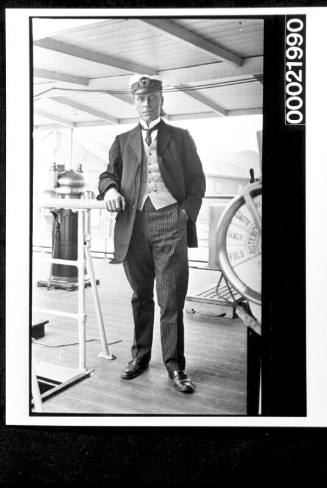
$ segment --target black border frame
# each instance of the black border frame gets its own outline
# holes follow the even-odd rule
[[[261,482],[314,482],[315,478],[323,480],[326,475],[327,442],[325,428],[262,427],[176,428],[88,428],[4,426],[5,418],[5,352],[3,347],[0,362],[1,376],[0,381],[2,423],[1,430],[2,464],[0,479],[7,482],[22,481],[77,481],[96,482],[126,480],[147,485],[159,480],[163,482],[209,484],[220,482],[219,486],[224,486],[238,476],[247,476],[250,481],[257,479]],[[326,7],[325,0],[313,3],[309,0],[297,2],[283,1],[275,2],[268,0],[260,2],[245,1],[241,3],[232,0],[199,2],[193,1],[188,2],[188,7],[300,7]],[[66,0],[45,2],[41,0],[6,0],[3,6],[7,8],[49,8],[72,7]],[[94,0],[92,7],[119,8],[166,7],[168,2],[153,1],[141,2]],[[3,279],[5,279],[5,191],[0,193],[0,222],[1,226],[0,245],[0,263]],[[0,52],[1,66],[1,99],[4,110],[6,105],[5,92],[5,40],[4,9],[1,13],[0,35],[3,48]],[[0,156],[5,160],[5,110],[2,111]],[[5,319],[5,286],[0,289],[1,296],[0,305],[4,325]],[[304,255],[303,223],[299,223],[300,230],[298,244]],[[288,183],[280,180],[279,174],[274,173],[280,192],[286,189]],[[302,171],[297,190],[303,198],[304,176]],[[186,7],[183,0],[169,2],[169,7]],[[74,7],[89,8],[89,1],[81,0]],[[1,182],[5,182],[5,165],[0,165]],[[5,343],[4,327],[0,327],[1,345]],[[278,385],[275,381],[275,394],[279,396]],[[283,336],[283,330],[279,329],[279,336]],[[302,294],[299,299],[306,299]],[[268,191],[276,191],[273,187]]]
[[[305,212],[305,125],[295,126],[285,125],[284,114],[284,66],[285,44],[285,15],[261,16],[255,15],[250,17],[264,19],[264,70],[262,162],[263,176],[263,272],[262,292],[263,302],[262,331],[262,416],[306,416],[306,358],[305,303],[303,299],[295,310],[289,302],[284,306],[283,296],[292,297],[290,301],[298,302],[297,295],[305,296],[305,250],[297,246],[291,248],[296,257],[293,262],[289,260],[289,251],[285,252],[286,245],[275,247],[276,235],[298,235],[303,242],[305,238],[304,216]],[[283,217],[288,210],[283,199],[277,197],[275,190],[275,166],[277,160],[287,175],[278,179],[279,195],[287,195],[290,189],[289,184],[296,166],[303,179],[297,182],[297,186],[292,188],[292,199],[295,205],[291,214],[300,217],[291,221]],[[30,28],[30,105],[31,109],[30,146],[30,186],[31,190],[30,209],[32,215],[33,161],[33,145],[32,130],[33,126],[32,73],[33,64],[32,33],[32,18],[39,18],[33,15],[29,18]],[[164,415],[152,414],[148,415],[136,414],[56,414],[32,413],[30,407],[30,416],[55,417],[79,416],[88,417],[194,417],[188,414]],[[30,256],[32,256],[32,217],[30,227]],[[286,280],[284,270],[291,271],[291,276]],[[189,16],[189,18],[204,18],[209,17],[204,15]],[[222,417],[211,415],[200,415],[196,417]],[[296,362],[290,352],[296,350]],[[30,305],[32,301],[32,290],[30,286]],[[246,14],[236,18],[250,18]],[[209,16],[218,20],[222,16]],[[32,269],[32,262],[30,258],[30,277]],[[32,327],[30,306],[30,332]],[[179,15],[168,18],[183,18]],[[227,16],[223,18],[235,18],[235,16]],[[276,224],[276,212],[279,218]],[[74,18],[69,15],[64,18]],[[270,222],[275,222],[270,228]],[[223,417],[238,417],[233,415]],[[247,418],[253,415],[243,415]],[[296,329],[292,322],[296,322]]]

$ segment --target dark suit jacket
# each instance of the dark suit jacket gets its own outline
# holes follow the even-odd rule
[[[162,121],[158,133],[158,144],[159,166],[163,180],[171,193],[174,197],[186,211],[189,217],[187,227],[188,247],[197,247],[196,221],[205,191],[205,178],[200,160],[193,140],[187,130],[171,126]],[[126,198],[126,209],[118,213],[115,226],[114,244],[115,250],[115,258],[120,261],[124,259],[127,253],[133,228],[140,185],[141,166],[143,155],[143,142],[140,127],[137,126],[131,130],[117,136],[109,152],[109,163],[106,170],[99,176],[99,192],[98,199],[103,199],[106,191],[113,186]]]

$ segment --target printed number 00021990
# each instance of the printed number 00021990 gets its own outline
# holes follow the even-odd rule
[[[304,102],[303,97],[303,58],[304,52],[302,46],[304,41],[302,33],[304,26],[304,22],[298,18],[292,18],[287,21],[286,28],[286,56],[285,85],[286,120],[287,124],[301,124],[304,118],[303,107]]]

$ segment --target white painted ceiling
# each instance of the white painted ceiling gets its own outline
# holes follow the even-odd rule
[[[169,18],[132,17],[128,18],[80,18],[54,19],[34,18],[32,22],[33,35],[34,107],[34,124],[36,128],[45,128],[65,126],[72,127],[130,123],[137,119],[129,90],[129,78],[136,73],[160,74],[164,84],[164,107],[168,120],[239,115],[262,112],[263,46],[263,20],[252,18]]]

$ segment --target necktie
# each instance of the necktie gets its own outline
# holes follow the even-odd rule
[[[160,124],[160,122],[158,123],[150,129],[148,128],[143,128],[141,125],[141,129],[146,131],[146,133],[145,140],[148,146],[150,146],[152,142],[151,133],[155,130],[157,130]]]

